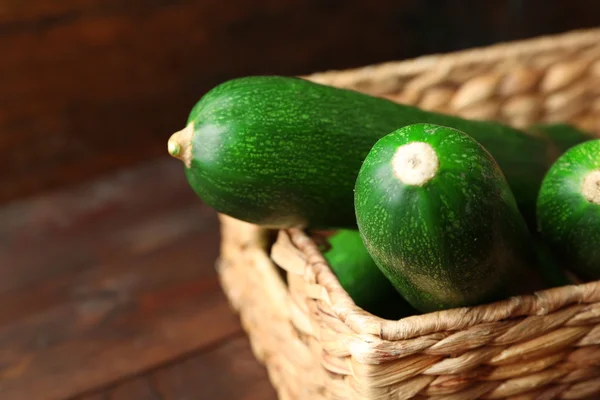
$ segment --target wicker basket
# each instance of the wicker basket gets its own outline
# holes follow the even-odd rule
[[[600,282],[567,286],[481,306],[449,310],[410,317],[395,321],[381,319],[358,308],[342,288],[319,251],[314,238],[299,230],[270,231],[221,215],[222,244],[219,268],[222,285],[250,337],[254,353],[265,365],[281,399],[565,399],[600,398]],[[518,127],[541,121],[569,122],[589,131],[600,133],[600,32],[599,28],[445,55],[433,56],[353,70],[310,75],[308,79],[335,86],[351,88],[429,109],[475,118],[500,120]]]

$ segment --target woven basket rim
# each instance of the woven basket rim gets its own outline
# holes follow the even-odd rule
[[[511,297],[503,300],[477,306],[456,308],[406,317],[398,320],[388,320],[369,313],[356,305],[341,285],[314,240],[301,229],[293,228],[280,230],[272,251],[276,251],[276,246],[293,246],[301,252],[306,262],[305,275],[311,277],[317,287],[311,292],[315,299],[327,302],[337,317],[357,334],[375,335],[381,339],[394,341],[409,339],[437,332],[459,330],[465,329],[478,324],[494,322],[516,317],[545,315],[571,305],[600,302],[600,280],[579,284],[575,284],[538,291],[531,294]]]
[[[488,45],[484,45],[451,52],[428,54],[408,59],[391,61],[344,69],[335,69],[299,76],[317,82],[334,84],[338,82],[371,80],[375,77],[382,79],[391,76],[399,77],[423,73],[435,67],[436,71],[450,70],[456,67],[475,63],[500,61],[513,58],[530,57],[536,54],[553,51],[559,48],[575,49],[597,44],[600,36],[600,27],[570,30],[562,33],[550,34],[517,40],[506,41]]]

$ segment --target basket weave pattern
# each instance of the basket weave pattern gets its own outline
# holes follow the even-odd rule
[[[255,355],[267,366],[270,378],[282,399],[600,399],[600,282],[566,286],[490,304],[413,316],[396,321],[381,319],[358,308],[342,288],[317,247],[318,239],[296,229],[273,232],[221,215],[222,237],[219,270],[223,287],[250,338]],[[568,122],[600,135],[600,29],[572,33],[480,49],[346,71],[336,71],[312,75],[306,78],[322,83],[354,89],[429,109],[477,119],[493,119],[521,127],[537,122]]]
[[[490,119],[500,121],[519,128],[525,127],[535,122],[569,122],[585,130],[600,133],[600,29],[593,29],[505,44],[441,55],[426,56],[407,61],[393,62],[357,69],[313,74],[304,78],[320,83],[357,90],[403,103],[415,105],[423,109],[458,115],[471,119]]]

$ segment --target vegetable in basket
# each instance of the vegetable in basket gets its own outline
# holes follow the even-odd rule
[[[464,131],[483,145],[494,157],[502,169],[521,209],[530,224],[534,224],[537,193],[544,175],[551,163],[562,150],[556,148],[548,139],[493,122],[474,121],[426,111],[354,91],[319,84],[300,78],[276,76],[255,76],[230,80],[217,86],[204,95],[192,109],[185,128],[171,136],[168,145],[168,153],[184,162],[188,182],[198,196],[219,212],[241,220],[273,228],[297,226],[318,229],[356,228],[353,200],[353,189],[357,174],[366,155],[378,139],[405,125],[425,122],[449,126]]]
[[[360,170],[355,188],[355,207],[359,231],[369,252],[381,270],[408,302],[419,311],[428,312],[449,308],[481,304],[518,294],[529,293],[543,286],[530,233],[501,170],[489,152],[471,137],[458,130],[431,124],[414,124],[397,130],[379,140],[368,154]]]
[[[390,319],[397,319],[417,313],[395,289],[389,281],[378,268],[363,243],[358,230],[341,230],[326,238],[330,248],[324,252],[324,256],[343,288],[358,306],[371,313],[380,317]]]
[[[537,204],[538,224],[540,233],[544,238],[560,256],[568,268],[584,279],[600,279],[600,138],[579,144],[565,152],[551,167],[542,183]]]
[[[526,130],[531,134],[535,134],[544,136],[551,140],[556,146],[557,150],[563,153],[567,150],[576,145],[586,141],[596,139],[593,135],[578,128],[570,124],[564,123],[553,123],[549,124],[545,123],[542,123],[531,126]]]

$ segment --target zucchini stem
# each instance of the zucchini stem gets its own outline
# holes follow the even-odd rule
[[[168,153],[173,157],[183,161],[187,168],[191,167],[192,153],[192,138],[194,131],[193,123],[189,123],[185,128],[171,135],[168,141]]]
[[[600,205],[600,170],[594,170],[586,175],[583,181],[581,192],[587,200],[593,203]]]
[[[432,146],[427,143],[421,142],[413,142],[401,146],[397,148],[392,160],[392,165],[395,176],[405,184],[409,185],[422,186],[435,176],[439,167],[439,160],[435,151]]]

